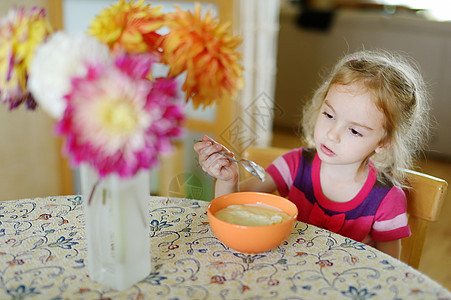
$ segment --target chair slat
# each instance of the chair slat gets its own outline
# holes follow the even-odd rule
[[[418,269],[420,262],[423,250],[429,223],[428,221],[418,218],[414,216],[409,216],[409,226],[411,230],[412,234],[410,237],[402,239],[401,242],[402,246],[401,251],[401,255],[400,260],[406,263],[412,267]]]

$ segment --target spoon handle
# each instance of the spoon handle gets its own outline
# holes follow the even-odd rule
[[[228,155],[227,156],[226,150],[229,154],[234,152],[229,151],[225,146],[217,142],[213,139],[207,136],[211,142],[222,146],[226,151],[221,151],[217,152],[230,160],[240,164],[244,167],[244,169],[257,178],[261,181],[265,181],[265,169],[253,161],[246,159],[235,159],[235,158]],[[194,140],[194,142],[203,142],[203,140]]]

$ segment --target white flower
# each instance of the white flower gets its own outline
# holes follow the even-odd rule
[[[102,43],[95,38],[82,33],[74,34],[69,34],[62,32],[57,32],[50,36],[48,40],[37,48],[29,70],[28,87],[35,99],[42,108],[52,116],[58,120],[62,118],[66,105],[64,97],[71,90],[71,78],[83,76],[87,73],[86,67],[87,63],[99,63],[112,61],[109,52],[108,46]]]

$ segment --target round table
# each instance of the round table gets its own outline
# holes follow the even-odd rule
[[[83,200],[81,196],[60,196],[54,197],[27,199],[0,202],[0,299],[108,299],[235,299],[447,299],[451,299],[451,293],[427,276],[403,263],[371,247],[309,224],[298,222],[287,240],[275,249],[261,254],[243,254],[228,248],[217,239],[210,230],[206,210],[208,202],[179,198],[149,197],[150,230],[152,271],[143,281],[123,291],[117,291],[93,281],[87,276],[87,247],[85,239]]]

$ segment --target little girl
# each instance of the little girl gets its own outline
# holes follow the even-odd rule
[[[199,155],[199,161],[204,171],[216,178],[215,196],[238,191],[251,191],[272,192],[277,189],[280,194],[295,203],[299,210],[298,220],[324,228],[372,246],[397,258],[400,254],[400,239],[410,236],[406,213],[406,198],[402,188],[404,181],[402,169],[411,167],[413,156],[417,151],[428,131],[428,105],[424,82],[418,71],[402,56],[384,51],[360,51],[342,58],[314,94],[311,102],[304,111],[302,124],[304,139],[311,147],[291,150],[278,158],[266,168],[267,176],[264,182],[251,178],[239,183],[237,165],[217,153],[228,150],[205,136],[193,147]]]

